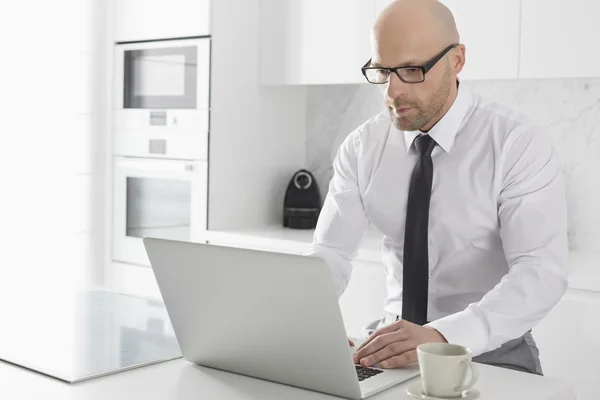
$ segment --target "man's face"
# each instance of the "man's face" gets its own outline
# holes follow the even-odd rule
[[[455,80],[446,55],[430,70],[425,75],[425,80],[420,83],[405,83],[394,73],[390,74],[388,83],[379,85],[384,96],[385,104],[388,109],[394,125],[397,129],[409,131],[418,130],[429,130],[436,121],[438,116],[449,96],[452,84]],[[437,49],[432,53],[423,47],[411,46],[419,49],[418,51],[408,52],[399,51],[398,47],[387,48],[383,46],[378,46],[371,65],[387,67],[408,66],[422,66],[441,52],[444,47]]]

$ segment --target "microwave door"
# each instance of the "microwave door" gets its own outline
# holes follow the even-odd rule
[[[196,109],[198,65],[197,46],[193,46],[125,50],[124,55],[124,81],[123,104],[125,109]]]

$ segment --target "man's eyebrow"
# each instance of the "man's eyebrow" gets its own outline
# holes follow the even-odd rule
[[[371,61],[370,66],[378,68],[393,68],[408,67],[421,66],[419,65],[423,64],[416,60],[412,59],[400,64],[393,67],[386,67],[376,62],[372,62]]]

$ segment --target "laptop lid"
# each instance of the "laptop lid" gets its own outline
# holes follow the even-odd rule
[[[185,359],[196,364],[348,398],[360,398],[361,394],[329,268],[322,259],[314,257],[144,237],[143,241],[163,299],[182,352]]]

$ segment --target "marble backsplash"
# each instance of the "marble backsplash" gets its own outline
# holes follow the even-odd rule
[[[569,220],[569,241],[572,250],[588,253],[600,253],[600,79],[558,79],[554,80],[474,81],[463,83],[480,94],[516,109],[529,116],[546,129],[555,144],[562,161],[567,191]],[[313,86],[308,89],[306,155],[306,167],[315,175],[324,200],[332,174],[332,161],[340,144],[349,133],[367,119],[383,110],[383,99],[378,87],[366,85],[347,85]]]

